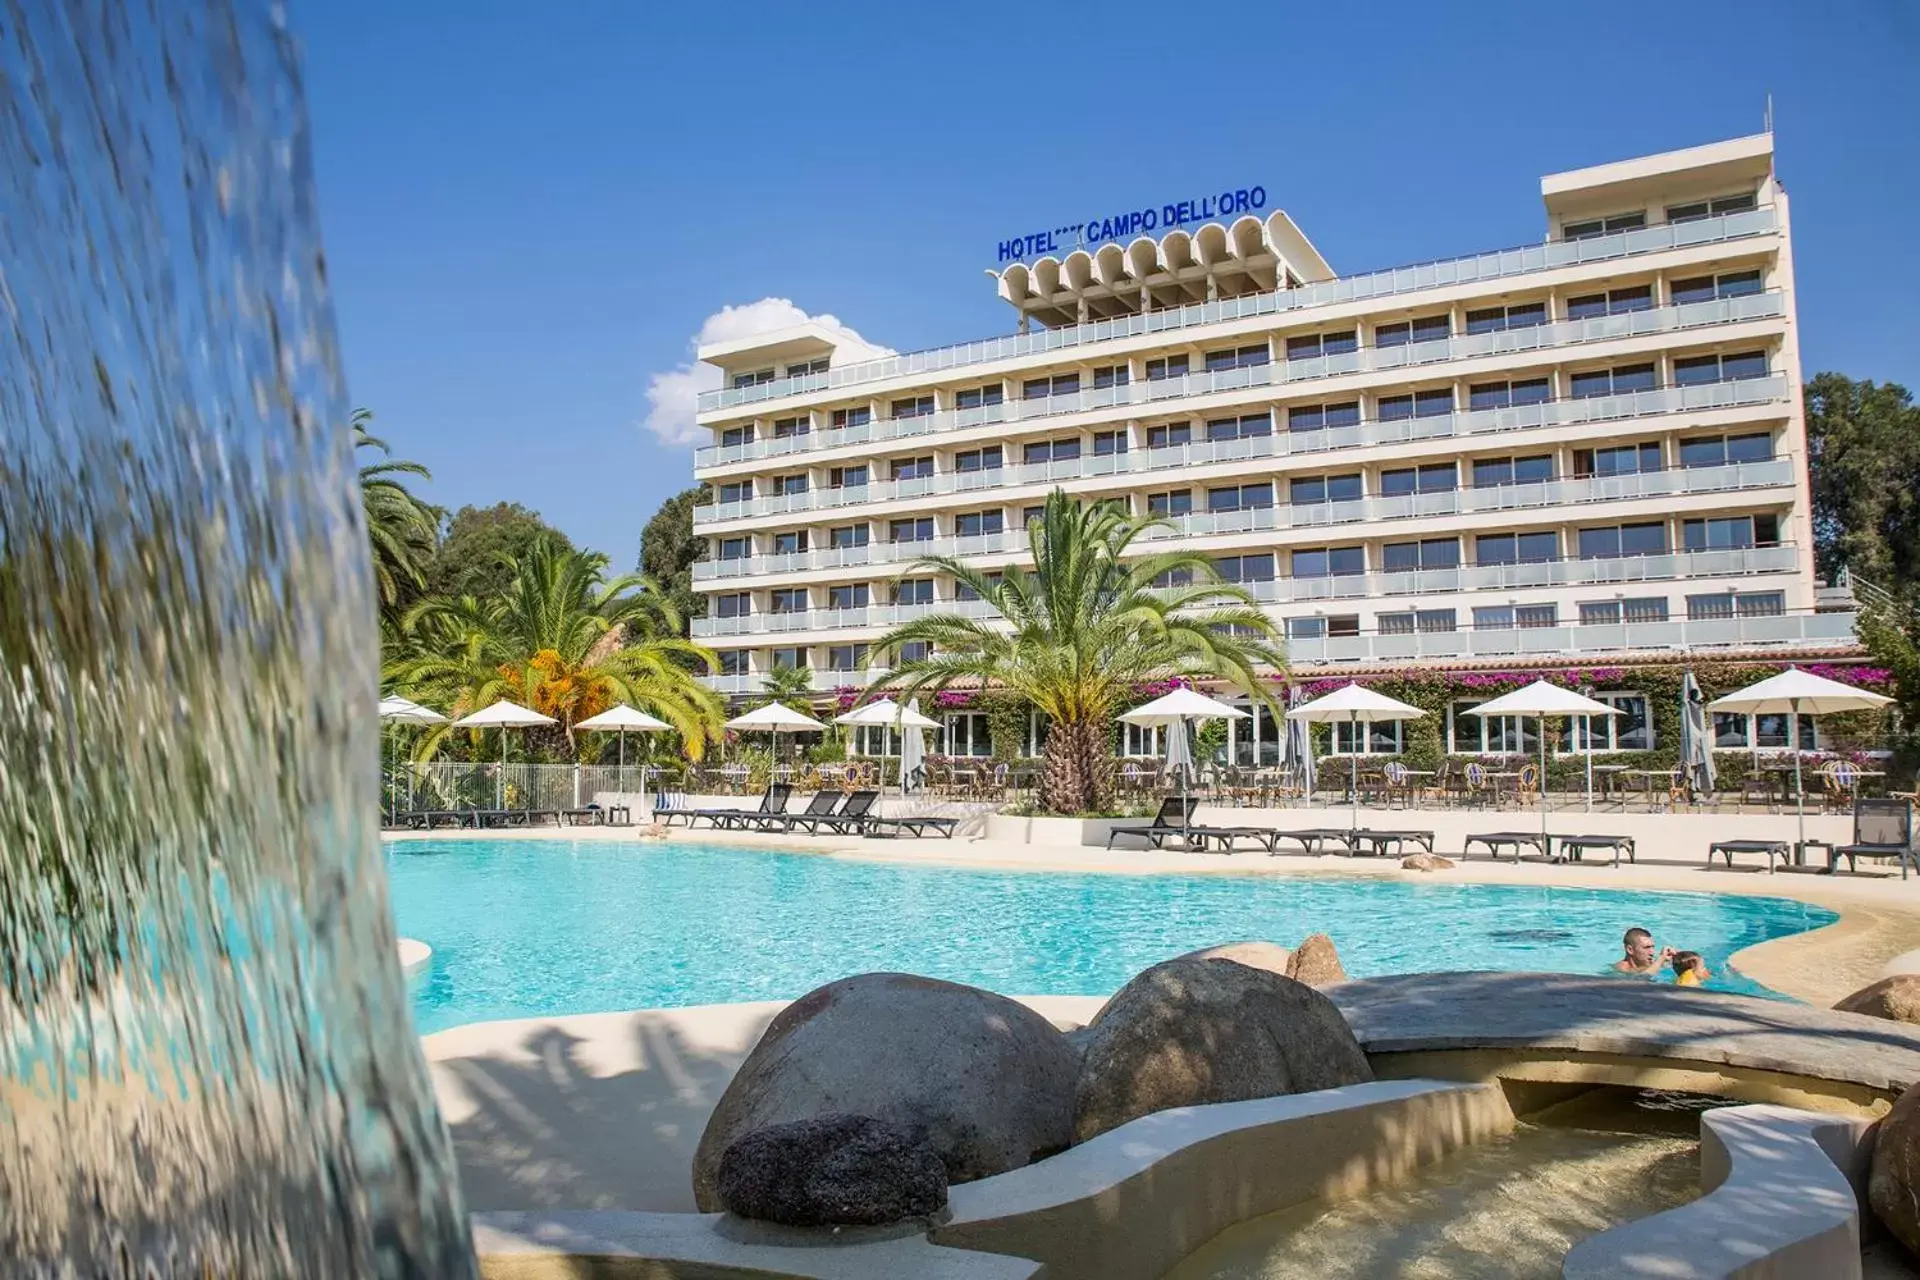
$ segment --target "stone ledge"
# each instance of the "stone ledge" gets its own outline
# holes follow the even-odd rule
[[[431,948],[425,944],[414,939],[402,937],[398,939],[397,950],[404,977],[410,979],[423,972],[430,966],[433,953]]]

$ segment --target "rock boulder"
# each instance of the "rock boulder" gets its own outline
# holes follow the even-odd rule
[[[1370,1081],[1374,1075],[1345,1018],[1328,998],[1296,980],[1227,960],[1181,958],[1162,963],[1136,976],[1102,1008],[1088,1029],[1075,1102],[1074,1135],[1081,1142],[1143,1115],[1169,1108],[1283,1095]]]
[[[1323,933],[1308,935],[1292,953],[1287,976],[1298,982],[1315,988],[1348,980],[1332,940]]]
[[[1425,872],[1450,869],[1455,866],[1454,861],[1441,855],[1421,852],[1404,856],[1400,864],[1403,869]]]
[[[1079,1053],[1045,1018],[1012,1000],[980,989],[906,974],[876,973],[846,978],[819,988],[783,1010],[769,1026],[721,1096],[697,1147],[692,1174],[696,1205],[704,1212],[720,1208],[715,1178],[722,1153],[748,1133],[774,1125],[841,1114],[870,1117],[900,1130],[938,1155],[952,1184],[1014,1169],[1069,1145]]]
[[[1881,979],[1843,998],[1833,1006],[1838,1011],[1857,1013],[1909,1024],[1920,1024],[1920,975],[1901,974]]]
[[[837,1114],[774,1125],[750,1132],[729,1145],[719,1158],[716,1180],[718,1197],[727,1210],[743,1217],[801,1227],[885,1224],[938,1213],[947,1203],[946,1168],[932,1148],[897,1126],[864,1116]]]
[[[1223,959],[1283,976],[1288,976],[1293,952],[1272,942],[1255,940],[1228,943],[1192,951],[1179,959]]]
[[[1868,1184],[1868,1202],[1881,1224],[1910,1250],[1920,1253],[1920,1085],[1906,1089],[1880,1123],[1874,1145]]]

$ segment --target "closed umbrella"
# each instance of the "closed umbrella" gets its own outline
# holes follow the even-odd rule
[[[1711,794],[1717,786],[1704,697],[1692,669],[1684,672],[1682,692],[1682,763],[1686,773],[1690,794],[1696,796]]]
[[[903,727],[901,765],[901,783],[904,796],[910,780],[916,790],[922,785],[924,772],[925,742],[924,734],[928,728],[939,728],[939,722],[931,719],[920,712],[918,696],[912,698],[901,720]]]
[[[1181,688],[1120,715],[1123,722],[1142,726],[1167,728],[1169,732],[1168,772],[1178,770],[1181,781],[1183,808],[1189,796],[1193,762],[1188,736],[1189,721],[1206,719],[1247,719],[1247,713],[1187,688]]]
[[[923,766],[924,758],[923,730],[940,728],[940,722],[921,714],[916,696],[905,709],[888,698],[878,699],[834,718],[836,724],[858,727],[877,727],[897,730],[901,735],[901,756],[900,777],[903,795],[914,772]]]
[[[1542,679],[1471,709],[1467,713],[1483,717],[1502,716],[1533,717],[1538,724],[1539,774],[1538,802],[1543,840],[1547,838],[1547,822],[1545,798],[1547,775],[1546,769],[1544,719],[1551,716],[1614,716],[1620,714],[1618,709]]]
[[[1310,724],[1305,720],[1289,719],[1285,721],[1285,732],[1282,762],[1285,773],[1300,784],[1302,794],[1310,802],[1317,785],[1317,765],[1312,749]],[[1306,698],[1303,687],[1295,686],[1289,693],[1289,710],[1305,704]]]
[[[605,711],[576,723],[575,729],[594,731],[616,731],[619,735],[618,773],[616,790],[624,790],[624,736],[627,731],[651,732],[671,729],[667,723],[623,704],[618,704]],[[643,766],[642,775],[641,803],[643,810],[646,805],[646,774]]]
[[[525,728],[555,725],[557,720],[507,700],[501,700],[453,722],[455,727],[472,729],[497,728],[501,731],[500,751],[500,771],[496,781],[496,809],[504,809],[505,730],[509,728]]]
[[[1788,714],[1790,727],[1789,741],[1794,749],[1795,786],[1800,846],[1805,849],[1804,801],[1799,732],[1799,717],[1877,709],[1889,704],[1891,698],[1821,677],[1792,666],[1785,671],[1713,701],[1707,709],[1718,712],[1753,715]]]
[[[777,702],[773,702],[727,721],[725,727],[732,730],[752,732],[770,732],[773,736],[775,757],[778,761],[780,734],[787,733],[825,730],[827,725]]]
[[[1357,734],[1359,724],[1420,718],[1428,713],[1421,709],[1350,682],[1335,692],[1297,706],[1286,713],[1289,722],[1349,723],[1351,733]],[[1358,830],[1357,810],[1358,806],[1357,776],[1358,741],[1350,760],[1350,795],[1352,828]]]

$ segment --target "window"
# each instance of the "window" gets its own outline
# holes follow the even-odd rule
[[[772,552],[776,555],[796,554],[807,551],[809,546],[807,529],[776,532],[772,539]]]
[[[864,407],[840,409],[831,412],[831,425],[835,430],[868,425],[871,420],[871,407]]]
[[[1377,615],[1380,635],[1406,635],[1416,633],[1437,633],[1452,632],[1456,630],[1456,611],[1452,609],[1396,612]]]
[[[1635,693],[1597,692],[1590,695],[1596,700],[1615,708],[1619,714],[1611,716],[1569,717],[1556,735],[1555,746],[1561,753],[1651,750],[1653,743],[1648,697]],[[1576,732],[1580,741],[1578,746],[1573,745]]]
[[[1582,626],[1632,624],[1667,621],[1667,600],[1663,597],[1582,602],[1579,606],[1579,621]]]
[[[724,448],[743,446],[752,442],[754,438],[754,429],[751,424],[723,429],[719,443]]]
[[[869,647],[865,642],[828,646],[828,669],[837,672],[854,672],[864,663]]]
[[[1208,511],[1214,512],[1272,508],[1274,504],[1274,492],[1271,482],[1262,482],[1208,489]]]
[[[1271,553],[1218,557],[1212,562],[1225,581],[1235,583],[1268,582],[1275,580],[1275,556]]]
[[[1375,345],[1381,348],[1394,347],[1446,339],[1451,335],[1450,316],[1444,314],[1376,326],[1374,331]]]
[[[732,379],[732,386],[736,388],[767,384],[775,380],[776,369],[767,369],[735,374]]]
[[[1339,427],[1356,426],[1360,420],[1359,404],[1356,400],[1336,403],[1291,407],[1288,411],[1288,427],[1290,431],[1313,431]]]
[[[1653,306],[1652,288],[1648,284],[1611,290],[1606,292],[1568,299],[1568,319],[1576,321],[1621,314],[1651,310]]]
[[[1076,460],[1081,456],[1081,440],[1076,436],[1047,441],[1028,442],[1023,447],[1023,464],[1035,465]]]
[[[1151,359],[1146,362],[1146,376],[1148,381],[1158,381],[1178,377],[1184,377],[1189,371],[1189,356],[1180,354]]]
[[[1470,385],[1469,391],[1469,409],[1474,411],[1548,403],[1551,398],[1550,379],[1543,377],[1531,379]]]
[[[1466,315],[1466,333],[1470,335],[1542,326],[1548,323],[1547,307],[1544,301],[1468,311]]]
[[[773,435],[775,439],[792,439],[810,435],[811,431],[811,419],[807,415],[774,420],[773,425]]]
[[[1478,534],[1475,539],[1475,564],[1490,565],[1549,562],[1559,559],[1558,537],[1554,530],[1520,533]]]
[[[1337,721],[1332,724],[1332,755],[1397,755],[1404,751],[1404,721],[1383,721],[1354,723]]]
[[[1190,490],[1175,490],[1158,493],[1149,493],[1147,500],[1147,509],[1150,516],[1160,517],[1185,515],[1193,510],[1193,497]]]
[[[1341,615],[1288,619],[1285,624],[1287,639],[1319,639],[1331,637],[1357,637],[1359,633],[1359,615]]]
[[[1720,197],[1711,200],[1666,207],[1666,217],[1669,222],[1680,223],[1698,220],[1723,214],[1753,210],[1756,206],[1756,196],[1752,191],[1739,194]]]
[[[777,614],[805,613],[809,608],[808,590],[804,588],[779,588],[770,592],[769,613]]]
[[[907,419],[932,415],[935,410],[935,398],[931,395],[894,400],[891,405],[891,417],[895,419]]]
[[[1235,418],[1209,420],[1206,425],[1207,438],[1209,442],[1266,437],[1272,435],[1272,422],[1269,414],[1262,413]]]
[[[1382,471],[1380,479],[1380,492],[1382,496],[1404,496],[1409,494],[1451,491],[1457,488],[1458,473],[1456,464],[1450,461],[1445,463],[1424,464],[1417,467],[1399,468]]]
[[[1448,751],[1455,754],[1532,754],[1537,745],[1536,727],[1539,721],[1532,717],[1485,717],[1471,713],[1471,709],[1480,705],[1480,700],[1451,703],[1447,712]]]
[[[981,712],[961,712],[945,714],[945,755],[984,758],[992,755],[988,714]]]
[[[912,458],[893,459],[891,463],[891,479],[895,481],[908,480],[932,476],[934,472],[934,460],[931,455]]]
[[[772,491],[777,496],[790,496],[803,494],[808,491],[808,475],[803,472],[776,476],[772,478]]]
[[[1130,381],[1130,368],[1123,364],[1095,368],[1092,372],[1092,386],[1097,389],[1128,385]]]
[[[1004,529],[1004,511],[998,508],[983,511],[958,513],[954,518],[954,534],[958,537],[973,537],[1001,533]]]
[[[857,548],[869,545],[870,530],[868,525],[862,524],[829,528],[829,547],[833,549]]]
[[[1262,366],[1270,363],[1271,353],[1269,345],[1263,342],[1238,347],[1209,351],[1204,354],[1204,368],[1208,373],[1247,367]]]
[[[723,650],[718,653],[719,665],[719,675],[742,676],[749,674],[749,656],[747,650]]]
[[[1096,432],[1093,438],[1093,455],[1097,457],[1123,455],[1128,452],[1127,432],[1123,429],[1119,430]]]
[[[956,581],[954,600],[959,601],[973,601],[978,600],[982,597],[967,583],[963,581]],[[1003,573],[995,572],[984,575],[990,588],[997,589],[1003,577]]]
[[[1762,351],[1676,359],[1674,363],[1674,380],[1676,385],[1683,386],[1767,377],[1769,371],[1767,357]]]
[[[1573,373],[1571,380],[1571,396],[1577,399],[1630,393],[1654,389],[1656,382],[1654,364],[1644,364]]]
[[[829,361],[827,357],[820,357],[812,360],[788,365],[785,370],[785,374],[788,378],[805,376],[810,374],[826,372],[829,366]]]
[[[920,605],[931,604],[934,599],[934,580],[930,578],[904,578],[894,582],[890,589],[890,603],[897,605]]]
[[[746,536],[738,536],[718,539],[715,558],[722,561],[734,561],[748,559],[751,553],[750,538]]]
[[[1757,294],[1763,291],[1763,279],[1760,270],[1747,271],[1691,278],[1672,282],[1670,289],[1673,305],[1682,305]]]
[[[753,496],[752,482],[748,480],[721,483],[718,487],[715,500],[722,505],[749,501]]]
[[[869,604],[870,596],[869,585],[864,583],[834,585],[829,587],[827,606],[830,610],[841,610],[864,608]]]
[[[1358,500],[1362,497],[1361,478],[1359,472],[1345,475],[1291,479],[1289,490],[1289,500],[1292,505],[1311,505]]]
[[[1348,547],[1301,549],[1292,552],[1292,577],[1297,578],[1314,578],[1357,575],[1365,572],[1364,549],[1358,546]]]
[[[1077,394],[1079,390],[1080,380],[1077,372],[1027,380],[1022,384],[1022,399],[1029,400]]]
[[[1193,581],[1192,568],[1180,567],[1165,571],[1155,577],[1152,585],[1156,588],[1169,588],[1191,586]]]
[[[1473,474],[1472,483],[1474,488],[1483,488],[1547,482],[1554,478],[1554,460],[1550,454],[1473,460]]]
[[[960,473],[970,473],[1001,468],[1003,464],[1003,454],[1001,446],[996,445],[975,449],[958,451],[955,455],[955,470]]]
[[[769,665],[771,670],[795,669],[805,667],[807,663],[807,650],[803,647],[772,648],[769,654]]]
[[[719,618],[739,618],[751,616],[751,597],[749,592],[734,592],[714,596],[714,615]]]
[[[1390,421],[1446,415],[1453,411],[1453,395],[1451,389],[1435,389],[1410,394],[1382,397],[1376,402],[1380,421]]]
[[[1784,593],[1777,592],[1730,592],[1687,596],[1688,618],[1694,620],[1784,616]]]
[[[834,489],[863,488],[869,483],[869,467],[865,464],[850,466],[837,466],[829,469],[829,488]]]
[[[955,408],[961,410],[982,408],[1002,404],[1004,397],[1004,387],[996,382],[985,386],[961,389],[955,393]]]
[[[1152,450],[1188,445],[1192,439],[1192,423],[1174,423],[1148,427],[1146,433],[1148,450]]]
[[[1609,559],[1666,553],[1667,549],[1667,531],[1664,522],[1638,523],[1580,529],[1577,534],[1578,556],[1583,559]]]
[[[1456,568],[1460,563],[1460,546],[1457,538],[1449,537],[1387,544],[1383,547],[1381,565],[1383,571],[1394,572]]]
[[[1770,461],[1773,457],[1773,441],[1770,432],[1734,436],[1699,437],[1680,441],[1680,464],[1682,468],[1719,466],[1750,462]]]
[[[1473,612],[1473,625],[1475,630],[1505,630],[1550,628],[1557,625],[1557,607],[1553,604],[1519,606],[1507,605],[1474,607]]]
[[[1646,442],[1593,449],[1576,449],[1573,454],[1573,473],[1576,479],[1657,472],[1663,469],[1661,446],[1658,442]]]
[[[1034,522],[1044,518],[1045,508],[1044,504],[1024,506],[1021,513],[1020,527],[1025,528]]]
[[[1351,353],[1357,351],[1357,334],[1355,330],[1348,330],[1291,337],[1287,338],[1287,359],[1291,361]]]
[[[1563,228],[1563,238],[1569,240],[1584,239],[1624,231],[1643,228],[1646,224],[1644,210],[1566,224]]]
[[[934,536],[932,517],[894,519],[889,522],[889,542],[897,544],[906,542],[931,541]]]
[[[1751,716],[1741,713],[1714,713],[1713,728],[1715,749],[1785,748],[1790,745],[1788,734],[1788,716],[1783,714]],[[1799,719],[1797,738],[1799,750],[1817,750],[1820,745],[1813,716],[1801,715]]]
[[[934,650],[930,641],[912,641],[898,646],[894,652],[895,663],[921,662],[931,656]]]
[[[1779,524],[1777,515],[1761,514],[1684,520],[1682,526],[1684,550],[1691,551],[1738,549],[1777,545],[1779,538]]]

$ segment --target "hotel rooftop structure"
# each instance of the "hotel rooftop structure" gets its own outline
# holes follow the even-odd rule
[[[891,625],[925,611],[987,611],[914,563],[929,554],[955,555],[988,569],[1027,559],[1026,519],[1055,487],[1168,518],[1168,537],[1205,552],[1281,623],[1294,670],[1321,675],[1389,668],[1615,662],[1640,657],[1784,658],[1853,650],[1852,615],[1814,580],[1789,213],[1768,134],[1544,177],[1545,233],[1538,244],[1341,277],[1284,212],[1256,214],[1004,266],[991,275],[1018,318],[1014,335],[906,354],[881,353],[817,324],[702,348],[726,381],[698,404],[714,443],[697,450],[696,475],[714,494],[694,517],[708,554],[693,576],[709,607],[693,634],[722,655],[721,691],[749,693],[777,666],[810,666],[818,690],[883,680],[887,663],[868,648]]]

